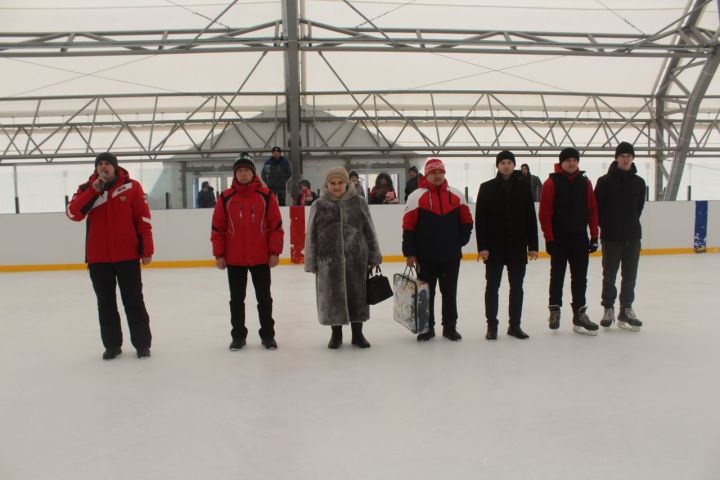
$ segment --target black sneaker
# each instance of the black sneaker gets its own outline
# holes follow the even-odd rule
[[[493,341],[497,340],[497,333],[498,329],[497,324],[488,324],[487,326],[487,330],[485,338],[489,341]]]
[[[103,361],[104,360],[110,360],[115,358],[122,353],[122,351],[120,347],[115,347],[117,348],[109,348],[105,350],[102,356]]]
[[[242,338],[243,339],[233,339],[229,347],[229,350],[234,351],[236,351],[242,349],[246,344],[246,339]]]
[[[559,329],[560,323],[560,307],[556,305],[550,305],[549,308],[550,314],[548,320],[550,329],[555,330]]]
[[[598,325],[591,321],[586,313],[587,306],[583,306],[577,310],[573,317],[573,330],[577,333],[594,336],[598,334],[599,329]]]
[[[444,327],[443,330],[443,336],[448,339],[452,341],[458,341],[462,339],[462,337],[458,331],[457,333],[456,327],[452,326],[454,327]]]
[[[434,328],[430,328],[427,332],[423,333],[417,335],[417,341],[419,342],[428,341],[433,338],[435,337],[435,333]]]
[[[137,358],[141,359],[144,358],[148,358],[151,356],[150,349],[148,348],[142,348],[137,350]]]
[[[267,337],[269,338],[263,338],[261,341],[262,345],[268,350],[276,350],[278,346],[277,345],[276,341],[271,337]]]
[[[525,339],[529,338],[529,335],[528,335],[522,330],[520,326],[510,326],[508,329],[507,334],[516,338],[521,339]]]

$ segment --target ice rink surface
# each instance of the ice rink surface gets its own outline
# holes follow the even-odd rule
[[[281,266],[272,271],[278,351],[265,351],[259,344],[254,296],[249,287],[247,348],[231,353],[226,273],[211,269],[144,270],[144,289],[154,337],[151,359],[137,360],[127,334],[123,355],[112,361],[102,361],[94,294],[86,271],[0,274],[2,301],[0,332],[0,480],[56,479],[488,479],[657,480],[720,479],[720,320],[720,255],[642,256],[635,309],[645,326],[639,334],[613,328],[592,338],[571,332],[568,278],[560,331],[554,335],[547,327],[548,260],[531,263],[526,279],[523,327],[532,338],[522,341],[506,336],[507,282],[501,288],[501,334],[495,343],[484,341],[484,267],[476,262],[462,263],[459,297],[461,343],[453,343],[439,336],[423,345],[393,320],[391,300],[374,307],[365,331],[373,347],[365,351],[349,345],[349,331],[345,331],[345,345],[336,352],[325,348],[331,330],[316,323],[314,278],[299,266]],[[588,297],[590,319],[600,321],[600,259],[592,258],[589,275]],[[386,276],[402,270],[403,264],[386,264]]]

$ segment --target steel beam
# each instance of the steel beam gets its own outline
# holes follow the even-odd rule
[[[302,177],[301,139],[300,116],[300,77],[298,25],[299,21],[297,0],[284,0],[283,5],[283,22],[285,29],[283,37],[288,44],[284,54],[287,125],[289,132],[289,144],[285,146],[289,153],[289,159],[292,170],[290,193],[294,192],[296,186]]]
[[[671,170],[668,180],[668,184],[663,196],[663,200],[676,200],[687,156],[689,152],[694,129],[697,119],[697,115],[699,107],[720,63],[720,48],[717,48],[715,52],[706,62],[698,78],[688,101],[683,118],[683,121],[675,152]]]

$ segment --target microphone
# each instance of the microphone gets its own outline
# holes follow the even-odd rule
[[[107,185],[107,176],[108,176],[107,172],[103,171],[99,173],[99,179],[101,183],[101,187],[100,192],[104,191]]]

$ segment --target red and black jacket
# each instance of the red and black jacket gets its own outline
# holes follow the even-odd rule
[[[555,164],[555,170],[543,184],[540,202],[539,218],[545,241],[554,241],[560,238],[573,238],[582,237],[587,238],[587,231],[589,226],[591,240],[597,240],[599,232],[598,223],[598,209],[591,181],[585,176],[585,172],[579,170],[571,175],[563,171],[560,164]]]
[[[227,265],[240,266],[251,266],[268,264],[270,255],[281,255],[283,248],[284,232],[277,198],[262,182],[256,175],[249,184],[241,184],[234,178],[232,186],[221,194],[213,212],[211,238],[213,254],[216,258],[224,257]]]
[[[99,176],[95,172],[86,183],[80,185],[67,207],[66,214],[72,221],[81,221],[87,217],[86,228],[86,263],[112,263],[131,260],[152,256],[154,252],[150,211],[140,183],[131,179],[125,169],[118,167],[116,179],[109,188],[99,193],[91,186]]]
[[[466,201],[461,192],[449,186],[445,180],[440,186],[435,186],[422,177],[419,181],[419,188],[410,194],[407,201],[403,218],[403,231],[402,250],[405,257],[417,257],[420,261],[443,262],[456,260],[462,257],[461,247],[468,243],[473,227],[473,219]]]

